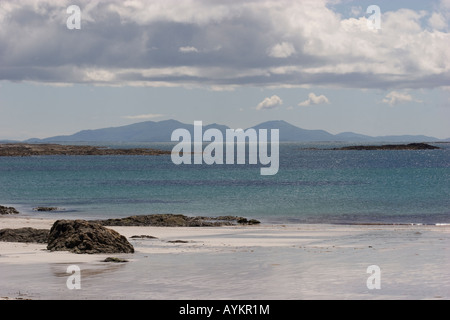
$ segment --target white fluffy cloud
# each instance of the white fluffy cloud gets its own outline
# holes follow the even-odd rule
[[[382,102],[391,105],[389,106],[394,106],[400,104],[400,103],[413,102],[421,102],[420,100],[414,99],[410,94],[394,91],[389,92],[382,101]]]
[[[323,104],[328,104],[329,102],[328,98],[326,96],[322,95],[317,96],[313,93],[309,93],[308,98],[308,99],[298,104],[298,106],[307,106]]]
[[[450,83],[450,34],[447,27],[449,0],[440,1],[441,12],[421,12],[405,9],[383,12],[381,30],[368,30],[366,17],[343,18],[331,9],[332,0],[266,0],[262,1],[156,0],[150,2],[142,0],[78,1],[81,11],[81,30],[68,30],[65,23],[68,16],[65,9],[72,4],[70,0],[18,0],[2,2],[0,13],[0,80],[52,83],[86,83],[108,85],[233,87],[242,85],[275,87],[313,85],[400,90],[406,88],[435,88]]]
[[[268,97],[266,98],[256,106],[256,108],[257,110],[272,109],[276,108],[282,105],[283,101],[282,100],[279,96],[275,95],[271,96],[273,97]]]
[[[439,30],[441,30],[447,28],[448,24],[447,20],[446,19],[442,13],[440,13],[434,12],[429,19],[429,25],[433,28]]]

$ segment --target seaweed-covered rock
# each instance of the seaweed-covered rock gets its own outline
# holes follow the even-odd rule
[[[129,238],[133,239],[157,239],[157,237],[148,235],[134,235]]]
[[[207,217],[198,216],[196,217],[190,217],[178,214],[155,214],[151,215],[140,215],[117,219],[97,220],[93,221],[104,226],[150,226],[173,227],[191,227],[214,226],[228,226],[240,224],[243,225],[257,224],[261,222],[254,220],[247,220],[246,218],[233,216]]]
[[[12,207],[8,207],[2,206],[0,204],[0,213],[1,215],[14,214],[19,214],[19,213],[16,209]]]
[[[114,257],[108,257],[101,262],[108,262],[119,263],[123,263],[128,262],[128,260],[120,258]]]
[[[127,239],[114,230],[108,229],[96,223],[90,222],[83,220],[59,220],[55,222],[50,231],[47,249],[53,251],[69,251],[75,253],[85,253],[89,254],[102,253],[134,253],[134,249]]]
[[[37,207],[32,209],[34,210],[32,211],[44,212],[61,211],[63,210],[57,207]]]
[[[11,242],[39,243],[47,243],[49,232],[49,230],[45,229],[37,229],[26,227],[27,228],[11,229],[0,229],[0,241]]]

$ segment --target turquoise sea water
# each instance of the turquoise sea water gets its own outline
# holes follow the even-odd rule
[[[91,218],[123,217],[136,214],[171,213],[214,216],[223,215],[236,215],[259,219],[264,222],[281,223],[297,222],[310,223],[450,223],[450,144],[436,144],[442,150],[400,151],[355,151],[315,150],[310,148],[325,149],[344,145],[335,143],[310,144],[300,143],[280,143],[280,168],[278,174],[271,176],[260,176],[260,165],[173,165],[170,156],[76,156],[0,157],[0,204],[16,206],[22,214],[46,217]],[[172,150],[173,144],[140,143],[109,145],[115,147],[151,147]],[[65,209],[54,213],[38,213],[31,210],[38,206],[55,206]]]

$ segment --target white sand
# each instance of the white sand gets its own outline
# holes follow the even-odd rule
[[[103,255],[79,255],[66,252],[48,252],[45,245],[0,242],[0,297],[40,299],[450,299],[450,226],[368,226],[346,225],[292,225],[181,228],[157,227],[110,227],[128,238],[135,248],[135,254]],[[50,229],[52,220],[11,217],[0,217],[0,229],[27,227]],[[82,290],[68,290],[66,281],[70,275],[67,271],[68,265],[78,265],[81,270]],[[369,265],[378,265],[381,270],[381,289],[368,289],[366,282],[370,274],[366,273]],[[101,262],[107,255],[129,259],[128,263],[117,264]],[[158,239],[129,239],[134,235],[151,235]],[[188,243],[169,243],[175,240],[182,240]]]

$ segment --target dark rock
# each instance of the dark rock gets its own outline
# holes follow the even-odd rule
[[[90,222],[83,220],[59,220],[55,222],[50,231],[47,249],[53,251],[69,251],[75,253],[86,253],[90,254],[99,253],[134,253],[134,248],[125,237],[113,230],[104,227],[96,223]]]
[[[123,263],[128,262],[128,260],[115,257],[108,257],[101,262],[108,262],[119,263]]]
[[[153,236],[147,235],[134,235],[129,238],[134,239],[156,239],[158,238]]]
[[[17,229],[0,229],[0,241],[11,242],[39,243],[47,243],[49,232],[50,231],[45,229],[23,228]]]
[[[190,241],[180,240],[175,240],[171,241],[166,241],[169,243],[187,243]]]
[[[58,211],[60,211],[62,210],[56,207],[37,207],[32,209],[35,211],[44,212]]]
[[[249,225],[260,224],[260,221],[253,219],[248,220],[245,218],[239,217],[238,219],[237,217],[237,221],[240,225],[241,224]]]
[[[374,145],[362,146],[364,145],[356,146],[350,146],[332,149],[333,150],[426,150],[441,149],[438,147],[434,146],[424,143],[410,143],[410,144],[380,145]]]
[[[12,207],[8,207],[2,206],[0,204],[0,213],[1,215],[12,214],[19,214],[19,213],[16,209]]]
[[[153,215],[144,215],[134,216],[118,219],[96,220],[94,222],[106,226],[150,226],[173,227],[191,227],[214,226],[230,226],[240,224],[257,224],[261,222],[253,219],[248,221],[246,218],[231,216],[209,217],[189,217],[184,215],[170,214],[155,214]]]

